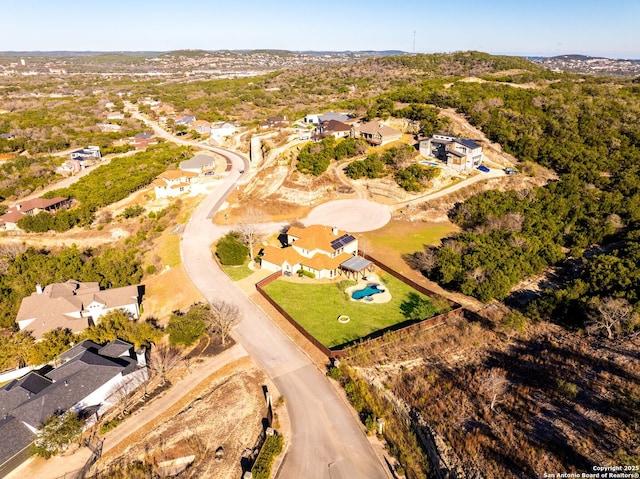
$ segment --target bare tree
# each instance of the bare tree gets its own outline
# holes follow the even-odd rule
[[[179,349],[165,344],[160,344],[152,350],[149,361],[149,367],[152,374],[153,375],[161,378],[161,386],[165,384],[167,375],[180,364],[182,359]]]
[[[594,298],[590,303],[592,309],[586,331],[593,332],[605,331],[609,339],[613,338],[631,318],[633,313],[633,308],[625,298],[618,298],[606,297],[604,298]]]
[[[240,321],[240,311],[237,305],[221,300],[211,301],[211,308],[209,316],[206,319],[207,327],[210,333],[220,335],[221,344],[224,346],[232,328]]]
[[[114,386],[108,398],[118,406],[119,414],[121,417],[125,415],[127,411],[135,403],[135,397],[134,393],[137,387],[138,383],[132,380],[124,381]]]
[[[422,251],[419,251],[414,254],[411,260],[413,267],[418,269],[422,271],[431,272],[438,264],[438,260],[436,250],[431,248],[429,248]]]
[[[501,395],[506,391],[508,384],[504,370],[497,368],[492,368],[487,376],[482,379],[481,384],[481,390],[490,398],[490,409],[493,410]]]
[[[261,210],[253,208],[249,208],[242,214],[237,230],[240,233],[242,241],[246,244],[249,249],[251,261],[254,259],[254,248],[262,241],[263,235],[260,228],[260,223],[265,223],[268,219],[266,214]]]

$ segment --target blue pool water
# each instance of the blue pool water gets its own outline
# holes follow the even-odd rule
[[[363,289],[352,292],[352,299],[357,300],[374,295],[375,294],[381,293],[385,290],[379,287],[381,286],[377,284],[371,284],[373,285],[368,285]]]

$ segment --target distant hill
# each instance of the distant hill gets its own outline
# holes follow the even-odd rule
[[[513,70],[535,72],[541,71],[543,69],[531,61],[522,57],[493,55],[475,51],[466,51],[444,54],[406,54],[398,56],[391,56],[378,59],[382,63],[387,65],[396,64],[403,67],[407,67],[440,76],[475,76]]]
[[[550,57],[531,57],[530,60],[551,70],[574,73],[615,76],[635,76],[640,75],[640,60],[620,59],[613,59],[602,57],[594,57],[586,55],[574,54],[566,54]]]

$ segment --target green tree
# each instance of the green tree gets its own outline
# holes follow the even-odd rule
[[[29,357],[30,364],[45,364],[51,361],[65,351],[70,348],[73,343],[77,341],[78,337],[74,335],[70,329],[66,328],[57,328],[43,334],[41,341],[35,342],[30,350]]]
[[[65,412],[67,413],[56,414],[47,419],[40,430],[33,446],[34,453],[45,458],[49,458],[57,454],[65,451],[71,443],[79,438],[84,424],[78,413],[72,412]]]
[[[133,321],[127,314],[120,310],[113,310],[100,317],[97,324],[86,329],[83,334],[85,338],[93,341],[99,344],[103,344],[118,339],[132,343],[137,347],[148,346],[158,341],[163,336],[163,331],[152,323],[145,321]]]
[[[177,345],[190,346],[206,333],[207,329],[201,310],[194,304],[186,314],[180,313],[174,313],[169,320],[166,330],[169,335],[169,340],[171,345]]]
[[[230,232],[218,241],[216,248],[216,255],[223,265],[243,265],[249,254],[249,248],[242,243],[241,238],[241,234],[238,232]]]

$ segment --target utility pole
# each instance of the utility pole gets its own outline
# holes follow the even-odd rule
[[[414,29],[413,34],[413,46],[412,53],[415,54],[415,44],[416,36],[416,32]]]

